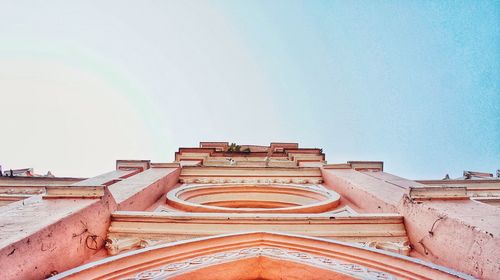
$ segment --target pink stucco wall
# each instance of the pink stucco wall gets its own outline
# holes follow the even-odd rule
[[[383,172],[361,172],[350,169],[322,169],[323,178],[327,187],[336,191],[354,203],[360,209],[372,212],[396,212],[404,216],[406,229],[413,249],[412,255],[455,269],[482,279],[497,279],[500,269],[500,250],[500,209],[492,206],[469,200],[458,201],[448,200],[439,200],[420,202],[411,201],[408,197],[408,190],[410,186],[418,186],[422,184]]]
[[[164,193],[178,182],[179,168],[160,168],[152,172],[147,172],[156,176],[145,176],[140,174],[149,171],[147,170],[119,181],[124,188],[111,190],[108,186],[102,199],[44,199],[30,205],[21,207],[0,213],[0,223],[2,227],[0,238],[0,270],[2,279],[41,279],[53,274],[61,272],[82,264],[101,252],[109,225],[111,213],[117,209],[128,210],[144,210],[161,197]]]
[[[33,232],[24,236],[17,241],[1,249],[0,254],[2,258],[0,269],[3,279],[39,279],[78,265],[84,260],[92,256],[103,243],[107,228],[109,224],[110,208],[109,198],[101,200],[75,200],[71,199],[51,200],[42,200],[37,208],[37,215],[32,217]],[[18,231],[10,233],[15,237],[19,232],[31,230],[17,223]],[[42,224],[36,222],[41,220],[46,222]]]

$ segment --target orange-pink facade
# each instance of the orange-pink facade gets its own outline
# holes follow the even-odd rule
[[[115,169],[92,178],[23,177],[0,177],[0,273],[3,279],[330,279],[498,279],[500,272],[500,180],[490,174],[466,172],[463,178],[413,181],[385,172],[382,162],[352,161],[340,164],[328,164],[321,149],[300,147],[295,143],[272,143],[268,146],[238,145],[221,142],[202,142],[199,147],[179,148],[172,163],[153,163],[147,160],[118,160]]]

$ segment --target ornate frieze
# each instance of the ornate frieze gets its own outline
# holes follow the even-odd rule
[[[213,184],[236,183],[241,183],[250,184],[263,183],[272,184],[270,183],[285,184],[320,184],[323,182],[322,178],[293,178],[273,177],[275,178],[260,177],[254,178],[250,177],[202,177],[198,178],[192,177],[179,178],[181,183],[192,184],[196,183],[199,184]]]
[[[179,262],[170,263],[157,268],[140,272],[133,277],[124,279],[125,280],[154,280],[167,279],[183,273],[212,265],[229,262],[241,259],[257,257],[265,257],[281,259],[310,265],[342,274],[348,275],[359,279],[374,280],[395,280],[396,277],[388,273],[354,263],[350,263],[332,258],[317,255],[300,251],[286,249],[274,247],[254,247],[250,248],[245,248],[237,250],[227,251],[193,258]]]

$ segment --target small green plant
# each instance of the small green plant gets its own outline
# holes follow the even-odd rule
[[[231,143],[230,146],[229,146],[227,151],[230,152],[240,152],[241,150],[241,146],[236,144],[237,143]]]
[[[227,152],[234,153],[249,153],[251,152],[249,148],[242,149],[240,145],[238,145],[235,143],[231,143],[228,148]]]

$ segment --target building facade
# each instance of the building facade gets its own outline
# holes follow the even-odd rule
[[[383,162],[352,161],[340,164],[327,164],[322,150],[317,148],[301,148],[297,143],[272,143],[268,146],[239,145],[222,142],[201,142],[199,147],[179,148],[172,163],[153,163],[147,160],[118,160],[114,170],[92,178],[24,177],[0,177],[0,272],[4,279],[333,279],[498,279],[500,272],[500,180],[491,174],[465,171],[464,178],[414,181],[384,172]]]

